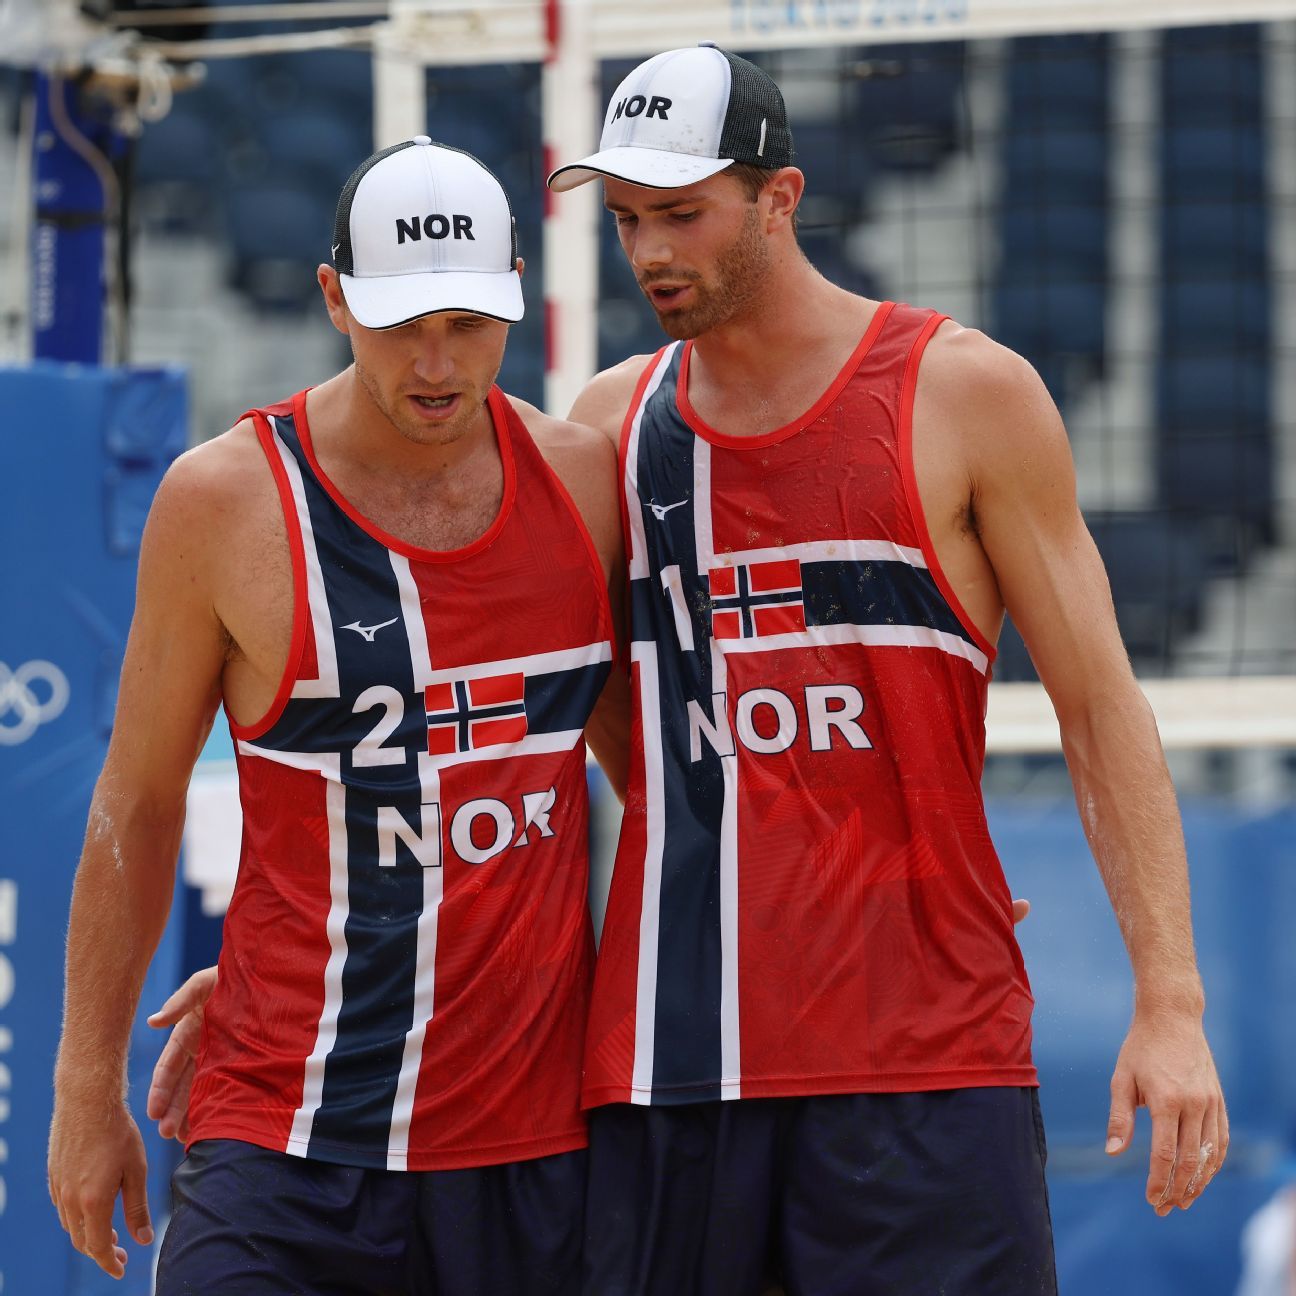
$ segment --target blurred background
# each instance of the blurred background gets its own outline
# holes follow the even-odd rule
[[[936,307],[1026,355],[1043,376],[1068,422],[1083,507],[1106,563],[1127,648],[1157,705],[1184,814],[1210,1037],[1229,1098],[1234,1142],[1223,1173],[1193,1212],[1158,1220],[1146,1205],[1147,1118],[1135,1149],[1114,1163],[1102,1154],[1111,1069],[1130,1014],[1129,968],[1048,727],[992,728],[984,787],[992,829],[1013,890],[1034,904],[1019,936],[1038,1002],[1035,1022],[1061,1288],[1065,1296],[1294,1296],[1296,1209],[1283,1193],[1296,1176],[1296,362],[1296,3],[1221,0],[1210,24],[1175,22],[1175,3],[1129,3],[1111,31],[1082,4],[871,3],[769,6],[736,2],[712,8],[666,4],[651,35],[599,36],[589,142],[611,89],[644,54],[707,36],[762,63],[783,85],[807,190],[800,231],[805,252],[827,277],[860,293]],[[431,137],[478,154],[511,193],[525,260],[526,319],[513,327],[500,385],[542,405],[552,358],[546,278],[545,62],[509,52],[539,6],[501,3],[463,11],[431,3],[0,3],[0,845],[0,1293],[100,1292],[110,1283],[67,1246],[44,1193],[44,1152],[68,896],[90,789],[102,759],[131,599],[137,533],[160,472],[179,449],[225,430],[245,411],[321,381],[350,361],[319,300],[314,267],[328,258],[334,206],[344,179],[381,139],[382,88],[372,51],[380,33],[417,80]],[[238,853],[230,742],[217,726],[195,779],[174,917],[144,996],[153,1008],[188,970],[213,960]],[[597,241],[597,365],[656,350],[662,340],[601,210]],[[619,809],[596,771],[592,908],[599,924]],[[995,669],[995,697],[1033,697],[1030,657],[1009,625]],[[596,35],[629,21],[621,1],[587,6]],[[161,1211],[174,1150],[153,1146],[155,1211]],[[131,1066],[144,1077],[159,1044],[141,1027]],[[148,1292],[146,1267],[135,1261],[126,1288]]]

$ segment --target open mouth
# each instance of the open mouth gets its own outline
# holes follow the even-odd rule
[[[649,285],[646,289],[650,300],[656,307],[667,307],[679,304],[687,293],[691,291],[692,284],[659,284]]]
[[[454,408],[459,399],[459,393],[453,393],[436,397],[414,394],[410,396],[411,401],[421,410],[433,414],[443,414]]]

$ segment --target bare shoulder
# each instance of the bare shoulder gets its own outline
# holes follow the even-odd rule
[[[182,549],[190,553],[209,547],[219,549],[239,530],[245,531],[269,509],[277,510],[276,488],[251,420],[243,420],[230,430],[185,452],[169,467],[157,491],[150,514],[149,527],[155,541],[182,542]]]
[[[210,507],[228,499],[234,499],[269,477],[265,457],[256,438],[252,421],[246,418],[229,430],[188,450],[176,459],[165,475],[159,493],[196,507]]]
[[[610,471],[615,465],[615,453],[607,438],[590,426],[567,419],[557,418],[516,397],[509,395],[508,399],[548,463],[562,478],[568,470]]]
[[[633,397],[636,386],[652,357],[645,355],[636,355],[596,374],[585,386],[573,405],[569,416],[582,423],[595,428],[615,444],[619,443],[622,423]]]
[[[915,419],[934,424],[976,460],[993,459],[1066,438],[1060,416],[1042,380],[1027,360],[980,331],[948,321],[937,330],[925,352],[918,379]]]
[[[938,396],[950,396],[973,405],[973,412],[981,412],[982,407],[1027,399],[1041,394],[1048,399],[1042,382],[1028,361],[979,330],[962,326],[951,320],[942,324],[927,347],[920,371],[919,386]]]

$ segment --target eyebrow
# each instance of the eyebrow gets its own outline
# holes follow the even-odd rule
[[[651,212],[660,211],[683,205],[695,205],[703,201],[699,196],[690,198],[679,197],[668,199],[655,203],[647,204],[645,209]],[[604,205],[605,209],[611,212],[629,212],[633,210],[610,201],[605,198]]]

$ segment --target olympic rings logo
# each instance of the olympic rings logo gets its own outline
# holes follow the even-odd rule
[[[31,660],[12,672],[4,662],[0,661],[0,745],[15,746],[28,740],[41,724],[53,721],[64,711],[70,696],[70,686],[64,673],[53,663],[42,660]]]

